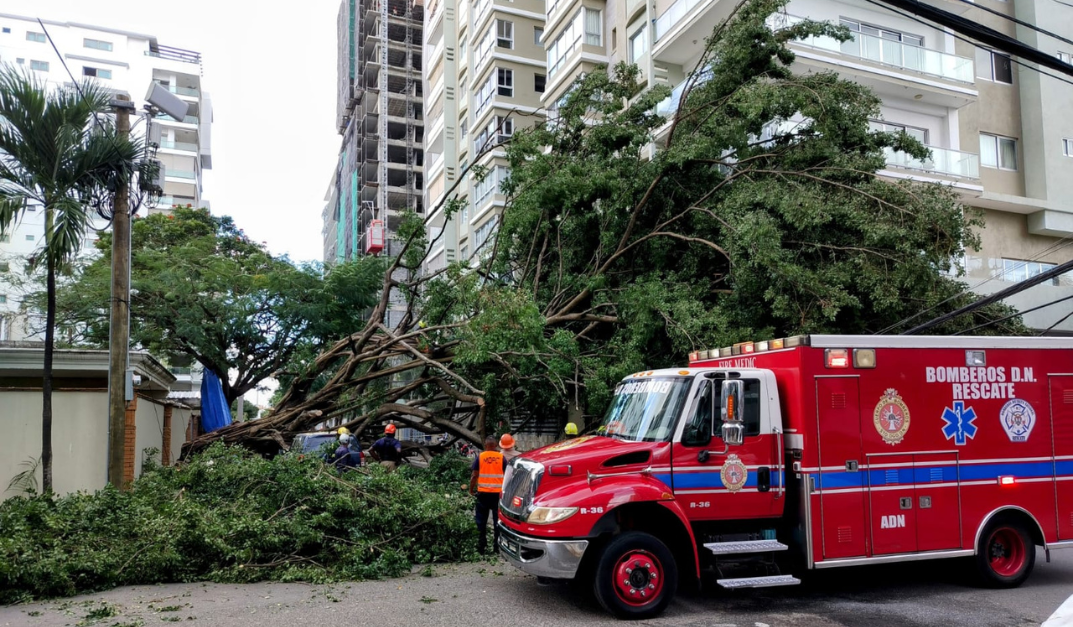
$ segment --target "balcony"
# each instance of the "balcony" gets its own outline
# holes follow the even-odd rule
[[[176,170],[165,168],[165,174],[166,178],[175,178],[195,180],[197,179],[197,173],[192,171]]]
[[[176,120],[164,113],[160,113],[154,118],[164,122],[179,123],[198,125],[199,121],[198,116],[190,115],[185,116],[183,120]]]
[[[898,168],[917,171],[952,178],[979,181],[979,155],[954,150],[931,146],[926,146],[931,152],[931,158],[920,160],[906,153],[888,147],[884,149],[887,164]]]
[[[166,88],[170,92],[178,95],[199,98],[200,96],[200,92],[197,88],[182,87],[174,85],[161,83],[160,81],[154,81]]]
[[[195,143],[183,142],[168,140],[161,140],[159,148],[166,149],[193,152],[198,152],[198,145]]]
[[[910,97],[926,103],[957,108],[974,101],[977,95],[975,87],[974,60],[904,42],[855,31],[852,38],[844,43],[827,36],[810,37],[793,42],[798,58],[794,69],[801,71],[820,69],[833,69],[846,78],[873,88],[878,94],[903,98]],[[768,19],[769,26],[776,30],[797,24],[805,18],[783,14],[777,14]]]

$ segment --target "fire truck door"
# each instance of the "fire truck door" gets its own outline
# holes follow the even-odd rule
[[[1073,375],[1051,375],[1049,379],[1051,420],[1055,460],[1058,536],[1059,540],[1073,540]]]
[[[866,556],[866,507],[863,473],[859,467],[862,463],[858,377],[849,377],[816,377],[817,421],[817,440],[819,444],[820,474],[815,488],[820,494],[820,519],[823,559]]]
[[[914,454],[914,479],[916,486],[913,505],[916,512],[916,538],[918,551],[928,551],[961,548],[961,520],[959,488],[957,467],[958,463],[957,453]]]
[[[687,407],[684,424],[672,447],[672,486],[675,496],[691,520],[730,520],[780,516],[782,503],[777,472],[775,437],[761,418],[762,384],[761,379],[743,378],[744,394],[742,405],[745,435],[741,446],[727,446],[720,436],[721,379],[704,379],[699,382],[692,401]]]
[[[886,454],[868,455],[867,479],[869,496],[869,521],[872,551],[873,556],[917,551],[917,512],[915,501],[913,454]]]

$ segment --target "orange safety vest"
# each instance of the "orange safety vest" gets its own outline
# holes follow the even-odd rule
[[[502,454],[494,451],[485,451],[480,454],[479,459],[479,472],[477,488],[478,492],[487,493],[501,493],[503,481],[503,464],[504,458]]]

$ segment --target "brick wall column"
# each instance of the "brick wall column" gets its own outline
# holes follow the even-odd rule
[[[161,464],[168,467],[171,463],[171,440],[173,407],[165,404],[163,414],[163,430],[161,452]]]
[[[134,480],[136,436],[136,419],[137,397],[127,403],[125,415],[124,442],[123,484],[123,489],[127,489]]]

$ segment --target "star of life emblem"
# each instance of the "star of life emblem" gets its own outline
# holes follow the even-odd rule
[[[974,439],[978,428],[973,422],[977,419],[977,415],[972,407],[965,407],[964,401],[955,401],[952,408],[945,408],[941,417],[946,423],[942,430],[946,440],[953,440],[956,445],[964,446],[968,439]]]

